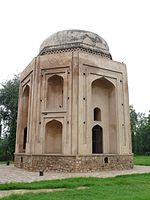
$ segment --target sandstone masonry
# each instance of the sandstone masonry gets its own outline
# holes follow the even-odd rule
[[[131,169],[133,166],[133,159],[132,155],[106,155],[89,155],[83,156],[85,155],[79,156],[75,156],[69,155],[71,156],[53,155],[28,155],[24,154],[20,155],[20,154],[15,156],[15,163],[16,167],[23,168],[30,171],[41,171],[62,172],[94,172],[108,170],[116,170]]]
[[[130,125],[128,93],[128,85],[126,65],[113,60],[106,41],[95,33],[79,30],[67,30],[55,33],[45,40],[41,45],[39,55],[32,60],[22,73],[20,79],[20,83],[18,113],[16,141],[15,162],[15,166],[32,171],[40,170],[62,172],[78,172],[99,171],[113,169],[128,169],[133,167],[132,154]]]

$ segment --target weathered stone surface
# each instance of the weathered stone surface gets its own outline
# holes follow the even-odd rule
[[[30,171],[37,171],[41,170],[53,172],[92,172],[108,170],[118,170],[129,169],[133,168],[133,159],[132,155],[87,155],[73,156],[53,155],[28,155],[24,154],[20,155],[21,154],[16,154],[15,157],[15,166],[21,168],[23,168]],[[108,163],[105,163],[105,158],[107,157],[108,159]]]
[[[47,51],[70,48],[76,47],[76,48],[80,47],[84,47],[82,48],[98,51],[100,51],[109,55],[109,49],[108,45],[104,39],[98,35],[94,33],[88,31],[80,30],[64,30],[66,31],[61,31],[54,34],[47,38],[41,45],[40,50],[40,54],[43,54],[44,49],[45,50]]]

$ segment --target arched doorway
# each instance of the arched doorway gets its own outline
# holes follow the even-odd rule
[[[27,149],[26,148],[27,136],[27,127],[24,128],[24,132],[23,145],[23,150]]]
[[[98,125],[97,125],[93,127],[92,130],[92,153],[94,154],[103,153],[103,131],[102,127],[101,127]]]
[[[45,143],[45,151],[46,153],[61,154],[62,152],[62,123],[56,120],[53,120],[51,121],[46,124],[46,128]]]

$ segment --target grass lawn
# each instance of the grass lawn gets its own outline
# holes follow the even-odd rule
[[[7,161],[0,161],[0,164],[6,164]]]
[[[135,155],[134,158],[134,164],[137,165],[141,165],[150,166],[150,156],[139,155]]]
[[[9,161],[0,161],[0,164],[5,164]],[[14,164],[14,161],[10,161],[9,160],[10,164]]]
[[[93,177],[87,178],[76,178],[57,180],[42,181],[38,182],[28,183],[18,183],[0,184],[0,190],[15,189],[25,189],[23,188],[29,189],[52,188],[68,188],[69,190],[45,193],[38,193],[34,194],[30,193],[21,195],[10,195],[12,196],[2,198],[2,200],[56,200],[60,199],[71,200],[150,200],[150,173],[146,174],[140,174],[121,176],[116,177],[112,178],[91,178]],[[75,189],[80,186],[88,187],[82,190]]]

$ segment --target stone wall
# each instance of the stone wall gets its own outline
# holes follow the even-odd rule
[[[107,170],[118,170],[129,169],[133,168],[133,156],[131,155],[117,155],[113,154],[93,155],[80,155],[76,156],[54,155],[35,155],[19,154],[15,154],[15,166],[19,168],[23,168],[29,171],[39,171],[41,170],[55,172],[95,172]]]

